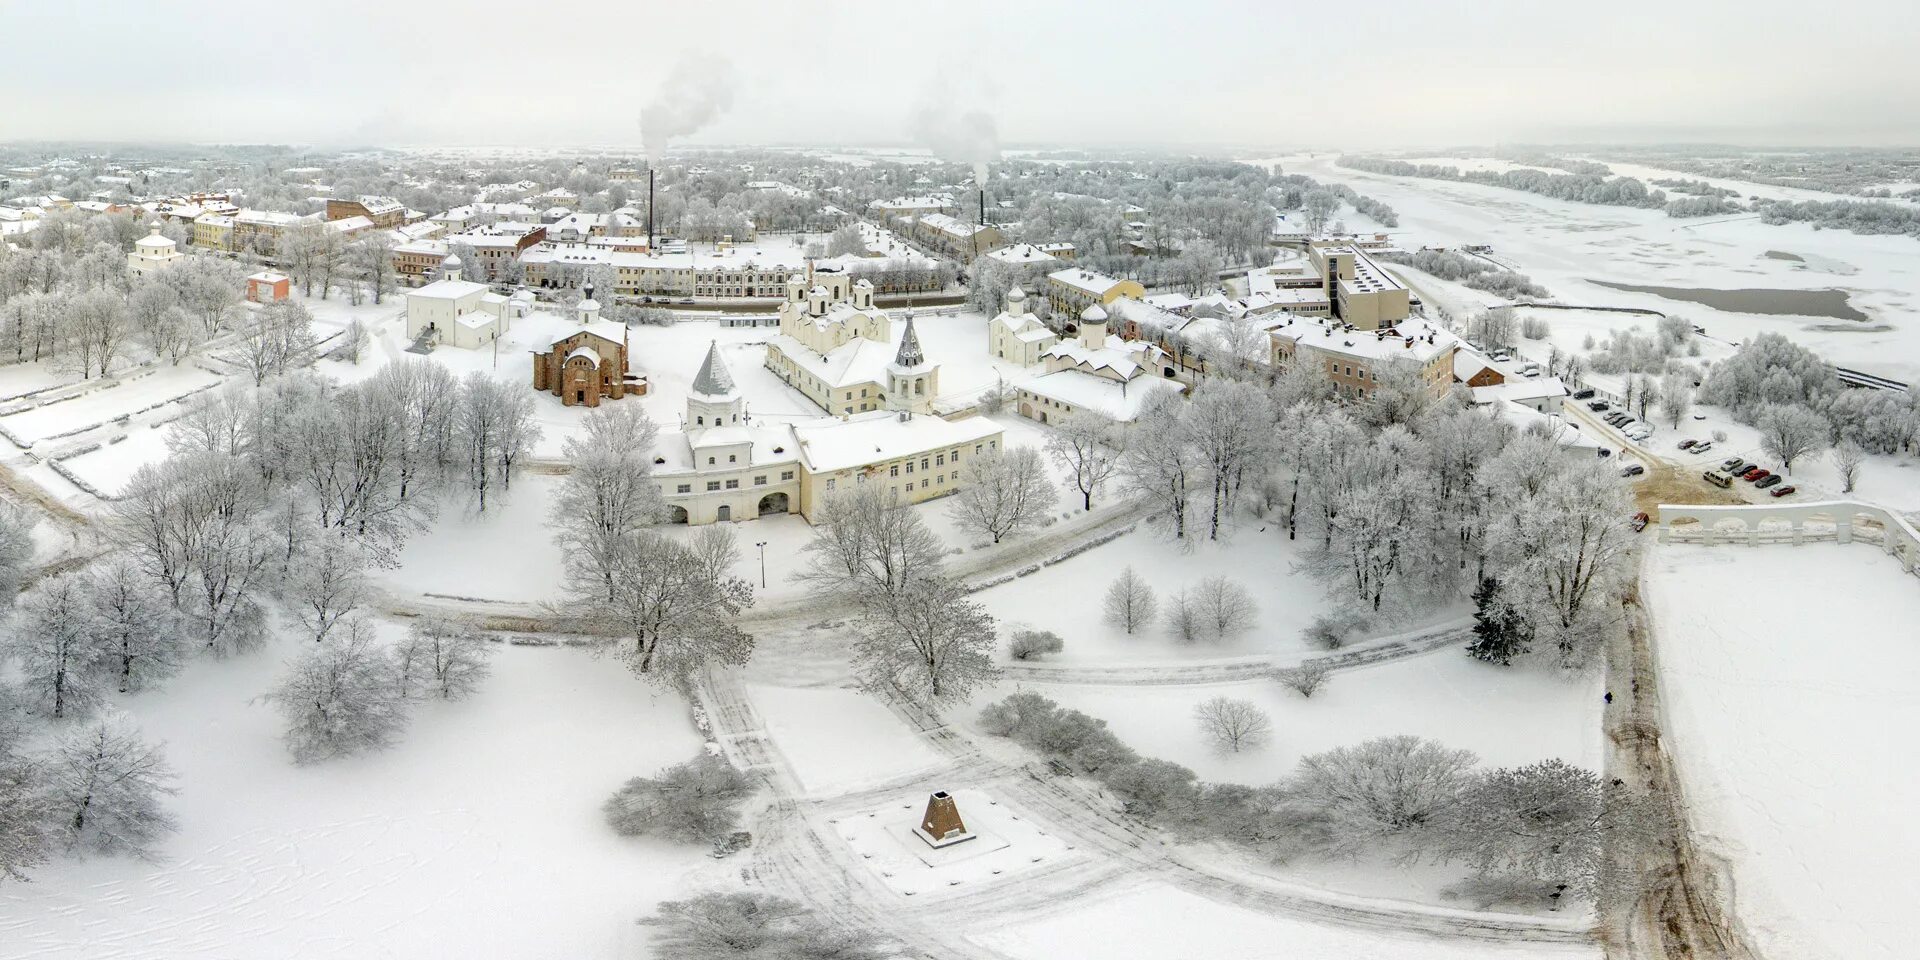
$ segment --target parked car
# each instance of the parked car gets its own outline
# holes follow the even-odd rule
[[[1592,389],[1582,389],[1571,394],[1571,398],[1575,400],[1587,400],[1595,396],[1595,391]]]
[[[1652,427],[1643,423],[1636,423],[1623,429],[1624,435],[1636,441],[1641,441],[1650,437],[1654,432]]]
[[[1605,417],[1605,422],[1613,424],[1617,424],[1629,418],[1629,415],[1621,412],[1614,412]]]
[[[1695,445],[1691,451],[1697,454],[1707,452],[1713,448],[1713,442],[1709,440],[1700,442]]]
[[[1693,439],[1684,439],[1678,443],[1678,449],[1685,450],[1690,450],[1699,442]]]
[[[1639,512],[1634,515],[1631,520],[1632,529],[1637,533],[1643,531],[1650,522],[1650,516],[1645,512]]]
[[[1796,487],[1792,485],[1785,485],[1776,487],[1769,491],[1770,496],[1777,498],[1786,496],[1796,492]]]
[[[1507,351],[1503,349],[1495,352],[1491,357],[1492,361],[1505,362],[1511,360],[1511,354]]]
[[[1732,482],[1732,477],[1719,471],[1713,470],[1708,470],[1702,474],[1702,478],[1706,481],[1716,486],[1723,488],[1727,488],[1731,486]]]
[[[1595,412],[1605,412],[1610,409],[1610,405],[1607,401],[1601,400],[1596,400],[1588,403],[1588,408]]]
[[[1620,475],[1623,477],[1630,477],[1642,475],[1646,472],[1644,465],[1637,463],[1632,463],[1622,468]]]
[[[1770,475],[1770,471],[1757,466],[1753,466],[1741,474],[1742,479],[1752,482],[1756,482],[1765,477]]]
[[[1757,489],[1764,489],[1775,486],[1781,483],[1784,479],[1779,475],[1773,474],[1758,479],[1754,484]]]
[[[1731,473],[1736,473],[1745,469],[1747,465],[1742,458],[1735,457],[1724,461],[1720,468]]]

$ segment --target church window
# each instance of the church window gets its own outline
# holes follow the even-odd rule
[[[708,481],[705,488],[709,491],[718,491],[720,488],[720,483],[717,481]]]
[[[691,492],[691,484],[679,484],[677,487],[677,493],[686,494]]]
[[[754,477],[754,485],[758,486],[767,484],[768,480],[767,475],[759,475]]]
[[[781,478],[784,481],[791,481],[794,477],[794,471],[782,471]]]
[[[726,489],[739,489],[739,479],[730,479],[725,482]]]
[[[729,455],[729,463],[737,463],[737,455]]]

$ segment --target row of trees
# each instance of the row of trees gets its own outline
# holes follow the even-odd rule
[[[1375,258],[1414,268],[1442,279],[1461,283],[1469,288],[1481,290],[1509,299],[1546,297],[1550,292],[1525,275],[1506,270],[1482,259],[1453,251],[1421,250],[1416,252],[1382,251],[1374,254]]]
[[[1465,864],[1481,884],[1502,887],[1511,894],[1549,902],[1565,894],[1594,897],[1608,889],[1602,849],[1608,843],[1632,843],[1642,836],[1648,816],[1641,803],[1621,789],[1607,789],[1596,775],[1554,759],[1516,768],[1481,769],[1474,754],[1411,736],[1385,737],[1304,757],[1292,775],[1265,787],[1200,782],[1191,769],[1163,760],[1144,758],[1118,740],[1104,722],[1029,691],[986,706],[980,720],[989,733],[1010,738],[1093,777],[1121,798],[1128,811],[1190,838],[1217,839],[1242,844],[1277,860],[1390,857],[1407,864],[1425,861]],[[1257,711],[1212,699],[1195,708],[1204,732],[1227,747],[1251,745],[1267,734]]]
[[[1337,161],[1340,166],[1380,174],[1468,182],[1519,190],[1559,199],[1585,203],[1637,207],[1664,207],[1667,203],[1666,193],[1657,189],[1649,190],[1645,184],[1635,178],[1576,173],[1554,173],[1530,169],[1500,171],[1482,170],[1463,170],[1452,165],[1416,164],[1404,161],[1356,156],[1343,156]]]

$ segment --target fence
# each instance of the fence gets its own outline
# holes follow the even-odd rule
[[[1850,543],[1857,539],[1878,543],[1884,551],[1899,561],[1905,571],[1915,574],[1920,566],[1920,533],[1901,515],[1875,505],[1843,500],[1792,504],[1728,506],[1660,505],[1658,533],[1659,542],[1728,543],[1750,545],[1828,541]]]

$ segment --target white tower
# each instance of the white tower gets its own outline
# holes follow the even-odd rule
[[[715,342],[710,342],[710,348],[688,394],[686,420],[683,429],[690,432],[709,427],[741,425],[745,414],[743,400]]]
[[[938,365],[927,361],[917,337],[912,310],[908,309],[905,315],[905,328],[896,357],[888,368],[887,405],[889,409],[911,413],[927,414],[932,412],[933,402],[938,392]]]

